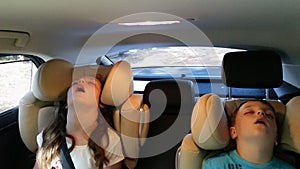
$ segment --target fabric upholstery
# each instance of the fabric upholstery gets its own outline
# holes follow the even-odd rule
[[[228,145],[229,141],[229,134],[227,121],[227,117],[224,110],[223,105],[220,99],[217,95],[211,94],[206,94],[199,99],[194,107],[191,120],[192,122],[191,127],[191,131],[196,144],[203,149],[211,150],[223,148]]]
[[[43,101],[59,101],[64,100],[66,96],[66,92],[70,85],[72,81],[72,77],[73,65],[70,63],[64,60],[58,59],[52,59],[54,60],[49,60],[46,64],[42,64],[37,71],[34,77],[32,88],[33,93],[36,98]]]
[[[128,168],[133,168],[136,166],[139,155],[140,148],[144,145],[146,137],[148,133],[149,125],[149,119],[150,115],[148,106],[145,104],[143,104],[142,95],[138,94],[133,94],[122,106],[121,110],[116,112],[114,115],[114,123],[115,127],[121,134],[121,138],[123,146],[124,154],[125,156],[130,157],[125,159],[125,163]]]
[[[165,101],[164,107],[163,108],[170,108],[180,110],[181,106],[182,105],[186,105],[185,106],[181,108],[192,108],[194,104],[194,100],[195,94],[194,87],[192,82],[187,80],[173,79],[166,79],[162,80],[153,80],[148,83],[145,88],[144,93],[144,103],[148,105],[153,108],[157,107],[161,108],[159,105],[163,105],[163,101]],[[165,113],[178,114],[178,111],[165,111]],[[154,110],[153,110],[153,112],[158,112]]]
[[[162,80],[154,80],[149,82],[146,86],[144,92],[143,98],[144,104],[148,105],[150,113],[150,127],[148,137],[154,136],[166,131],[177,119],[177,123],[182,123],[183,125],[181,129],[189,130],[190,125],[190,121],[188,122],[182,118],[186,118],[190,119],[191,114],[194,104],[194,99],[195,95],[194,86],[191,80],[173,79],[164,79]],[[159,127],[153,127],[153,131],[151,126],[161,126]],[[176,118],[180,115],[180,118]]]
[[[180,148],[178,150],[176,158],[176,169],[178,168],[185,169],[200,169],[202,165],[201,160],[205,158],[205,156],[209,153],[208,151],[204,151],[195,144],[192,134],[188,134],[184,138]]]
[[[128,62],[122,61],[121,62],[117,62],[112,68],[106,80],[101,97],[101,102],[110,105],[120,106],[133,92],[133,79],[132,75],[131,68]]]
[[[148,157],[143,158],[139,160],[138,167],[143,168],[144,165],[151,165],[152,168],[175,168],[174,157],[178,148],[180,144],[180,140],[190,131],[190,120],[193,107],[195,103],[195,91],[193,82],[189,80],[181,79],[161,79],[159,80],[153,80],[148,83],[145,88],[143,98],[144,103],[149,107],[150,117],[149,129],[148,133],[147,138],[157,138],[163,135],[164,136],[161,144],[169,143],[170,146],[162,153]],[[141,153],[147,154],[150,148],[152,150],[162,149],[159,140],[157,144],[152,141],[147,142],[146,139],[145,146],[141,149]],[[171,143],[168,139],[173,141],[178,139],[178,141]],[[153,160],[158,161],[153,164]]]
[[[300,96],[297,96],[293,98],[286,104],[286,109],[287,109],[285,118],[284,119],[281,133],[282,132],[279,144],[281,149],[286,150],[292,151],[298,153],[300,153],[300,131],[299,133],[300,125]]]
[[[49,106],[50,105],[54,105],[50,102],[44,102],[39,100],[34,96],[32,92],[28,92],[24,97],[20,99],[19,110],[19,128],[21,137],[24,143],[30,151],[35,152],[37,149],[36,137],[39,131],[38,126],[39,113],[38,113],[41,107]]]

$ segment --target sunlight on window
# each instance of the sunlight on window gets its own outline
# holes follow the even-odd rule
[[[1,87],[0,92],[1,92],[0,99],[0,112],[4,111],[10,108],[12,108],[18,105],[20,100],[27,92],[31,90],[31,86],[33,71],[36,71],[36,68],[32,62],[27,60],[24,61],[24,58],[21,56],[14,56],[12,57],[1,57],[0,60],[0,83]]]
[[[108,56],[114,63],[120,60],[124,60],[130,63],[133,68],[140,67],[151,67],[174,66],[199,66],[203,67],[214,66],[220,66],[224,55],[229,52],[238,51],[242,51],[238,49],[225,48],[209,47],[187,47],[181,46],[179,47],[163,47],[159,48],[139,49],[130,50],[126,52],[120,53],[122,54]]]

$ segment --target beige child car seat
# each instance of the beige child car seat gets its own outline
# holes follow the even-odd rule
[[[230,115],[237,106],[244,100],[250,98],[232,98],[232,94],[231,87],[240,88],[272,88],[279,87],[282,82],[282,68],[280,56],[272,52],[239,52],[235,53],[230,53],[224,56],[222,77],[225,85],[229,87],[228,97],[224,98],[212,93],[201,96],[194,107],[191,122],[191,133],[186,136],[176,154],[176,169],[192,169],[201,168],[204,160],[225,149],[230,143],[228,120]],[[278,100],[269,100],[269,96],[266,92],[265,99],[275,107],[279,135],[278,144],[275,153],[284,160],[299,168],[299,163],[295,158],[299,158],[300,148],[300,122],[300,96],[294,97],[285,105]]]
[[[66,98],[66,93],[71,84],[73,78],[89,75],[94,76],[99,73],[102,77],[101,82],[104,84],[101,96],[101,102],[104,104],[117,107],[117,109],[114,113],[114,127],[120,135],[123,147],[123,152],[126,158],[125,163],[128,168],[133,168],[136,166],[139,149],[143,144],[144,137],[146,137],[148,129],[148,123],[146,123],[149,113],[148,108],[142,102],[142,96],[133,94],[133,79],[130,65],[126,62],[122,61],[110,66],[85,66],[75,67],[70,63],[64,60],[58,59],[54,59],[48,61],[41,65],[35,75],[33,82],[32,91],[28,93],[20,100],[19,115],[19,128],[21,137],[27,148],[33,152],[36,152],[38,148],[36,140],[36,135],[46,127],[53,117],[53,113],[59,106],[60,101],[64,101]]]

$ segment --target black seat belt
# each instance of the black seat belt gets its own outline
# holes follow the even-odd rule
[[[66,140],[64,139],[60,148],[59,154],[60,152],[60,158],[63,169],[75,169],[74,165],[69,152],[68,149],[66,142]]]

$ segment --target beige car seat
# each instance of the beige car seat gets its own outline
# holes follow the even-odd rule
[[[120,134],[123,147],[123,152],[126,158],[125,163],[128,168],[133,168],[136,166],[139,149],[143,144],[143,138],[147,135],[148,127],[147,119],[149,116],[149,112],[146,106],[143,105],[141,96],[133,94],[133,79],[130,65],[126,61],[121,61],[111,66],[85,66],[75,67],[70,63],[64,60],[58,59],[54,59],[48,61],[41,65],[35,75],[33,82],[32,91],[27,93],[20,101],[19,110],[19,128],[22,140],[30,151],[36,152],[38,148],[36,141],[36,135],[46,127],[53,117],[53,114],[59,106],[60,101],[64,101],[66,98],[66,93],[71,84],[73,78],[89,75],[94,76],[99,73],[102,77],[101,82],[104,84],[101,96],[101,102],[104,104],[117,107],[117,109],[114,113],[114,127]]]
[[[228,98],[222,98],[215,94],[206,94],[200,97],[193,110],[191,122],[191,133],[186,136],[176,154],[176,169],[190,169],[201,168],[204,160],[220,152],[230,145],[230,141],[228,121],[230,115],[237,106],[244,100],[250,98],[233,98],[234,94],[230,88],[232,87],[239,88],[270,88],[279,87],[282,82],[282,68],[280,56],[271,52],[239,52],[235,53],[230,53],[224,56],[222,77],[225,85],[229,87]],[[293,98],[285,105],[278,100],[272,100],[268,98],[270,97],[266,92],[265,96],[267,101],[271,103],[275,109],[279,135],[278,143],[276,151],[276,155],[299,168],[299,162],[295,159],[299,158],[300,148],[300,122],[300,97],[298,96]]]

